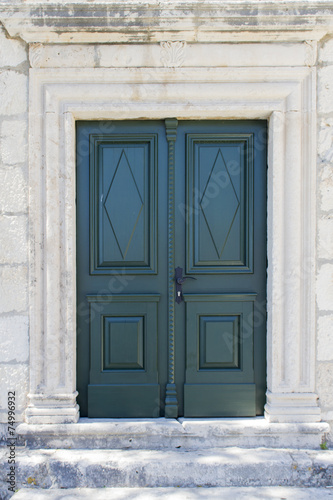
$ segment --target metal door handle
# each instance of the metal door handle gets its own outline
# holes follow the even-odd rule
[[[191,279],[196,280],[196,278],[192,277],[181,277],[183,278],[178,278],[177,281],[178,284],[182,285],[187,279]]]
[[[189,277],[183,277],[183,269],[179,267],[178,266],[175,270],[176,291],[176,301],[178,304],[183,301],[182,286],[188,278],[189,279],[195,280],[198,279],[193,277],[187,276]]]

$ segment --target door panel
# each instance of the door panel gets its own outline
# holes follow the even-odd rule
[[[156,177],[157,161],[156,157],[157,135],[131,135],[121,136],[116,134],[112,136],[91,134],[90,139],[90,167],[91,233],[93,237],[91,241],[91,273],[106,274],[121,269],[123,273],[156,273],[157,244],[156,233],[157,208],[156,203]]]
[[[187,240],[188,247],[187,272],[192,273],[211,273],[218,274],[228,272],[252,272],[253,213],[253,134],[232,135],[224,134],[187,134],[187,197],[188,201]]]
[[[186,305],[186,380],[184,388],[184,416],[227,416],[233,414],[239,416],[252,416],[256,415],[253,355],[253,303],[257,297],[253,294],[183,294]],[[206,390],[211,394],[205,404],[198,404]],[[220,396],[230,391],[233,386],[233,400]]]
[[[124,122],[79,122],[77,126],[77,260],[78,386],[81,415],[92,417],[163,417],[170,362],[174,367],[178,417],[250,416],[263,414],[265,396],[266,306],[266,171],[265,121],[180,121],[174,134],[175,142],[171,160],[174,165],[174,176],[168,177],[168,146],[164,121],[128,121]],[[174,264],[196,279],[185,281],[183,288],[184,301],[174,305],[174,352],[169,351],[168,325],[171,303],[169,275],[170,252],[174,252]],[[174,220],[168,221],[169,205],[174,204]],[[174,224],[174,238],[170,238],[170,224]]]
[[[226,384],[216,387],[216,384],[187,384],[185,387],[185,417],[227,417],[256,416],[255,407],[256,389],[255,384]]]
[[[159,390],[157,364],[157,307],[160,296],[156,294],[144,295],[124,295],[87,295],[90,306],[94,306],[91,310],[90,381],[88,388],[88,412],[91,417],[97,416],[119,417],[125,415],[129,417],[151,417],[159,407]]]

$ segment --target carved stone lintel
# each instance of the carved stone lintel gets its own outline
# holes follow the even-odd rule
[[[161,49],[161,61],[164,67],[180,67],[184,64],[185,56],[186,42],[182,41],[164,41],[160,43]]]

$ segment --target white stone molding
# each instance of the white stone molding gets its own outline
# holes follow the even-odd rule
[[[268,396],[265,416],[271,422],[317,422],[321,419],[315,391],[315,306],[314,298],[315,226],[315,102],[315,69],[306,67],[292,67],[200,68],[30,69],[30,206],[31,246],[30,259],[31,307],[30,396],[25,418],[29,424],[77,422],[79,414],[75,400],[76,330],[75,207],[75,120],[163,119],[170,116],[185,119],[269,119],[268,164],[268,265],[267,376]]]
[[[333,0],[313,0],[309,3],[302,0],[265,1],[259,0],[176,0],[165,1],[155,0],[124,0],[89,2],[85,0],[73,0],[69,2],[49,2],[37,0],[28,0],[24,2],[14,1],[10,4],[0,5],[0,18],[11,37],[20,37],[27,42],[56,43],[149,43],[170,40],[183,40],[189,42],[221,42],[225,41],[240,42],[263,42],[319,40],[328,32],[333,30]]]

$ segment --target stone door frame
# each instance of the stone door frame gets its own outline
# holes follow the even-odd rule
[[[212,67],[50,68],[31,68],[30,73],[30,175],[30,390],[25,416],[26,422],[33,424],[78,422],[80,409],[76,403],[76,306],[75,120],[163,119],[171,116],[180,119],[268,119],[268,187],[267,361],[267,400],[264,417],[270,422],[317,422],[321,420],[315,389],[315,269],[316,69],[309,67]]]

